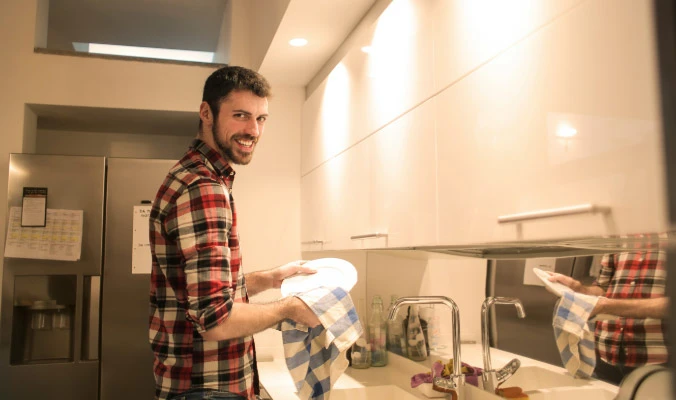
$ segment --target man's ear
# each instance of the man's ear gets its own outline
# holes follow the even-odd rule
[[[204,101],[200,104],[200,110],[199,112],[200,118],[204,124],[212,125],[213,123],[213,114],[211,109],[208,103]]]

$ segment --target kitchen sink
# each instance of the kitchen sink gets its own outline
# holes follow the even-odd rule
[[[518,369],[514,375],[506,380],[501,386],[506,387],[517,386],[526,391],[538,389],[544,389],[562,387],[576,387],[589,386],[591,381],[586,379],[576,378],[567,373],[559,373],[547,369],[534,366],[526,366]]]
[[[377,399],[400,400],[418,400],[417,397],[394,385],[385,385],[381,386],[373,386],[356,388],[332,390],[330,396],[331,400],[358,400]]]

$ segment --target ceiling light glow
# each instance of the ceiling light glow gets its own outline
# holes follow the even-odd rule
[[[295,39],[291,39],[289,42],[290,45],[296,47],[300,47],[304,46],[308,44],[308,40],[307,40],[303,38],[294,38]]]
[[[565,138],[569,138],[573,137],[577,134],[577,130],[571,126],[563,124],[559,126],[556,132],[556,136],[558,137]]]

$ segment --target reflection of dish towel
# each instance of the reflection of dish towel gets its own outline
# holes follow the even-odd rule
[[[278,327],[282,332],[286,362],[301,399],[329,399],[329,391],[335,382],[348,366],[346,352],[361,335],[363,330],[353,303],[348,293],[340,288],[330,288],[320,287],[303,293],[295,294],[311,308],[321,321],[322,325],[309,329],[305,326],[290,320],[283,321]]]
[[[588,320],[591,312],[598,301],[598,297],[565,291],[556,310],[553,322],[555,339],[565,368],[575,377],[590,378],[596,364],[594,337],[588,326]]]

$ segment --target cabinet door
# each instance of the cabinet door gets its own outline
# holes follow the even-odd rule
[[[302,177],[301,182],[301,247],[302,251],[318,251],[324,249],[325,245],[328,240],[326,233],[326,220],[324,207],[325,203],[326,183],[323,174],[324,170],[320,168]]]
[[[415,245],[435,245],[437,236],[436,171],[436,141],[434,117],[434,100],[429,100],[384,128],[369,138],[372,180],[373,184],[371,199],[371,218],[373,231],[387,232],[387,247],[401,247]]]
[[[302,221],[301,234],[304,251],[322,250],[353,249],[365,248],[371,243],[368,239],[352,240],[351,237],[370,233],[371,226],[369,209],[371,188],[370,177],[370,165],[367,144],[361,143],[326,162],[302,178]]]
[[[440,242],[453,244],[562,238],[663,231],[667,229],[658,118],[659,114],[650,3],[646,1],[612,1],[586,2],[438,95],[436,112],[439,149],[439,216]],[[497,224],[497,216],[578,205],[591,204],[610,207],[609,214],[585,214],[528,221],[521,224]]]

